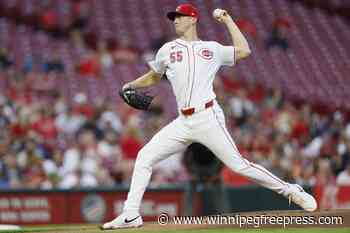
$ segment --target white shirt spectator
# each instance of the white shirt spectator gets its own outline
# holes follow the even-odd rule
[[[98,184],[96,177],[91,174],[83,174],[82,177],[78,177],[80,176],[76,173],[71,173],[64,176],[59,185],[59,188],[66,189],[74,188],[75,187],[96,187]]]
[[[350,168],[348,168],[348,169],[341,172],[338,176],[336,181],[337,185],[348,186],[350,185]]]
[[[83,115],[79,114],[79,115],[70,114],[62,113],[57,116],[55,121],[55,125],[57,128],[59,130],[69,135],[71,135],[78,131],[84,123],[85,123],[86,119]]]
[[[316,137],[302,150],[303,155],[307,156],[305,157],[313,158],[319,156],[321,148],[323,143],[323,139],[320,137]]]
[[[113,57],[108,53],[103,53],[100,58],[101,63],[104,69],[107,69],[111,67],[112,66],[114,61],[113,62]]]
[[[58,169],[56,164],[52,161],[54,160],[46,159],[43,163],[43,167],[46,175],[56,174],[58,173]]]
[[[59,188],[66,189],[72,188],[78,186],[79,182],[79,180],[78,176],[74,173],[69,173],[71,174],[65,174],[67,175],[63,176],[61,181],[59,185]]]
[[[98,156],[95,150],[89,150],[83,155],[78,149],[73,148],[66,151],[64,155],[63,162],[62,180],[60,184],[60,188],[70,188],[79,186],[84,187],[92,187],[97,186],[98,183],[96,178],[96,174],[98,167]],[[80,178],[78,172],[82,173]]]
[[[345,130],[345,134],[348,140],[350,140],[350,123],[348,123]]]
[[[104,129],[106,129],[108,124],[117,132],[121,132],[123,127],[121,121],[119,117],[115,112],[110,111],[106,111],[104,112],[103,112],[97,124],[98,124],[99,128]]]
[[[80,168],[83,174],[85,174],[87,173],[95,175],[97,171],[98,167],[98,161],[99,157],[96,150],[94,149],[89,149],[89,150],[85,152],[82,156],[80,160]]]
[[[345,153],[347,149],[347,147],[345,143],[339,143],[337,147],[337,153],[340,154],[340,155]]]
[[[95,176],[91,174],[86,173],[85,175],[84,173],[80,180],[80,186],[83,187],[95,187],[99,184],[98,183],[96,176]]]
[[[75,172],[79,170],[80,170],[84,173],[90,173],[94,174],[96,172],[98,165],[98,156],[96,152],[96,150],[91,150],[87,151],[83,156],[77,149],[73,148],[66,151],[64,155],[63,164],[63,170],[64,174]]]
[[[114,155],[118,155],[118,157],[121,157],[121,150],[119,146],[117,145],[112,145],[106,141],[104,140],[103,140],[99,142],[97,148],[98,153],[102,158],[113,159]]]
[[[80,154],[78,150],[74,148],[70,149],[69,149],[64,153],[63,162],[63,175],[67,175],[69,173],[77,171],[79,167],[80,163]]]
[[[229,103],[232,114],[237,118],[243,117],[244,111],[248,112],[246,113],[251,113],[254,111],[254,107],[252,102],[246,99],[243,99],[238,97],[234,97],[230,99]]]

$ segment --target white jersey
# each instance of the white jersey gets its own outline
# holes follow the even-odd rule
[[[154,61],[150,62],[151,69],[160,74],[166,74],[170,81],[176,97],[179,110],[188,107],[200,108],[196,111],[178,111],[183,113],[155,134],[149,142],[139,151],[134,167],[129,193],[123,209],[123,214],[114,220],[104,225],[113,228],[113,226],[137,227],[142,225],[142,221],[131,223],[135,225],[125,225],[126,219],[141,219],[139,212],[144,193],[151,179],[152,169],[157,163],[175,154],[184,152],[188,146],[195,142],[202,144],[212,152],[232,171],[255,181],[259,184],[285,196],[308,211],[314,211],[318,206],[312,196],[302,191],[301,187],[287,183],[274,175],[260,165],[250,162],[241,155],[234,141],[231,137],[226,127],[224,112],[215,100],[209,106],[204,104],[216,97],[213,91],[213,81],[218,70],[223,65],[235,65],[235,48],[231,46],[224,46],[216,42],[206,41],[199,41],[187,42],[178,39],[167,43],[159,50]],[[186,115],[184,112],[191,113]]]
[[[170,82],[176,97],[177,104],[179,109],[191,107],[198,107],[202,106],[207,102],[215,98],[216,96],[213,90],[213,83],[216,73],[222,65],[232,66],[235,62],[235,48],[232,46],[224,46],[214,41],[194,41],[190,42],[179,39],[177,39],[163,45],[156,54],[155,60],[149,62],[150,67],[157,73],[162,75],[165,74]]]

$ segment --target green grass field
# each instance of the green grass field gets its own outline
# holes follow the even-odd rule
[[[114,230],[102,231],[98,229],[98,226],[94,225],[79,225],[63,226],[58,226],[32,227],[25,227],[21,230],[15,231],[0,231],[0,233],[14,233],[29,232],[33,233],[38,232],[61,233],[65,232],[72,233],[100,233],[104,232],[111,233],[109,232],[126,233],[149,233],[153,232],[180,233],[192,233],[196,232],[203,233],[226,233],[230,232],[237,233],[252,233],[259,232],[286,233],[325,233],[330,231],[333,233],[349,233],[350,229],[348,228],[291,228],[273,228],[275,229],[268,228],[246,229],[230,229],[226,228],[208,229],[183,229],[179,230],[173,229],[168,229],[165,226],[164,229],[149,229],[145,228],[131,229]]]

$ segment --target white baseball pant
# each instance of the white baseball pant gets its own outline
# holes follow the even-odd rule
[[[158,132],[139,152],[135,164],[130,189],[126,200],[124,204],[124,211],[139,211],[141,201],[152,174],[152,167],[158,162],[174,154],[185,150],[187,146],[194,142],[200,143],[210,149],[224,164],[235,172],[250,179],[263,186],[279,193],[283,193],[289,184],[280,179],[261,166],[248,161],[242,157],[226,128],[224,115],[220,106],[214,100],[214,106],[189,116],[180,115],[174,120]]]

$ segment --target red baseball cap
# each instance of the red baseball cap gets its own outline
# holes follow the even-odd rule
[[[178,6],[175,11],[169,12],[168,11],[167,16],[170,20],[174,21],[175,17],[178,15],[186,16],[190,16],[193,17],[198,18],[198,11],[193,5],[189,4],[182,4]]]

